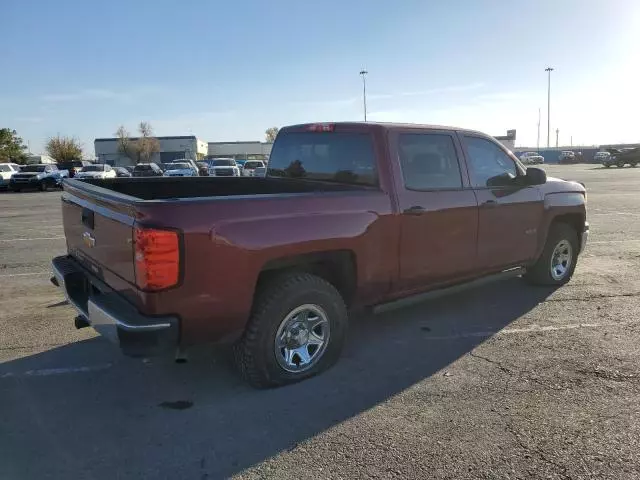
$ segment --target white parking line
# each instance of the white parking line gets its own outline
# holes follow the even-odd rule
[[[25,372],[16,373],[14,372],[8,372],[0,375],[0,379],[5,378],[39,377],[46,376],[61,375],[75,373],[83,373],[99,371],[108,369],[113,365],[110,363],[97,365],[74,367],[56,368],[29,370]]]
[[[33,272],[31,273],[27,273],[7,274],[0,274],[0,278],[12,277],[25,276],[32,276],[47,275],[51,275],[51,272]]]
[[[66,237],[63,235],[61,236],[44,237],[26,238],[4,239],[0,239],[0,242],[9,242],[24,241],[45,240],[51,240],[62,239]]]
[[[530,327],[522,328],[506,328],[501,330],[495,331],[464,332],[459,334],[440,336],[425,336],[425,340],[453,340],[462,338],[487,337],[514,334],[521,334],[540,333],[587,328],[597,328],[623,326],[636,323],[638,322],[611,322],[609,323],[589,323],[569,324],[554,326],[542,326],[534,325]]]

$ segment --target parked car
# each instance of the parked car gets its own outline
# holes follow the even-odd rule
[[[599,151],[595,153],[594,158],[594,162],[599,163],[603,165],[608,168],[612,165],[611,160],[611,153],[606,151]]]
[[[621,168],[628,164],[632,167],[636,167],[639,162],[640,164],[640,147],[637,148],[609,149],[608,150],[611,155],[607,165],[603,162],[604,167],[608,167],[614,164]]]
[[[218,177],[225,176],[240,176],[240,168],[234,159],[230,158],[219,158],[217,159],[208,160],[207,162],[209,166],[209,175]]]
[[[536,152],[525,152],[520,155],[520,160],[523,164],[527,165],[540,164],[544,164],[544,157]]]
[[[0,163],[0,188],[4,189],[8,189],[9,185],[9,181],[14,174],[20,172],[20,165],[13,163]]]
[[[558,158],[558,163],[561,164],[571,164],[576,163],[576,156],[574,152],[572,151],[562,151]]]
[[[12,191],[19,192],[24,189],[31,189],[36,188],[45,191],[51,188],[61,187],[63,178],[68,177],[68,170],[59,170],[56,164],[33,164],[21,166],[21,171],[12,175],[9,182],[9,187]]]
[[[255,172],[257,168],[264,168],[265,166],[263,162],[261,161],[256,161],[250,160],[246,162],[245,163],[242,169],[242,176],[255,176]]]
[[[163,171],[157,164],[153,163],[140,163],[135,166],[133,170],[132,177],[144,177],[163,176]]]
[[[334,123],[298,125],[281,129],[273,146],[267,177],[213,182],[208,179],[160,178],[153,182],[140,179],[87,182],[66,180],[61,206],[68,254],[53,259],[54,281],[79,313],[77,328],[91,326],[118,344],[127,355],[149,355],[207,342],[234,342],[238,369],[253,386],[266,387],[296,382],[323,371],[337,361],[346,338],[349,309],[379,305],[479,278],[524,274],[531,283],[558,286],[570,280],[587,239],[585,187],[579,183],[547,177],[543,169],[525,167],[493,137],[470,130],[404,124]]]
[[[85,167],[92,165],[92,163],[88,161],[78,160],[73,160],[71,161],[58,162],[57,166],[59,170],[67,170],[69,173],[69,178],[74,178],[77,172],[81,171]]]
[[[199,176],[198,172],[191,163],[177,161],[167,164],[166,170],[164,171],[164,175],[173,177],[177,176],[182,177],[186,177]]]
[[[97,179],[116,178],[117,174],[115,170],[108,164],[92,164],[82,168],[79,172],[76,173],[75,177],[79,179]]]
[[[132,176],[131,172],[127,169],[124,167],[112,167],[116,174],[116,177],[121,178],[127,178]]]

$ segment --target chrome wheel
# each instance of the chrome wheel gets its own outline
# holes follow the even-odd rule
[[[557,281],[562,280],[569,271],[571,267],[573,254],[571,243],[567,240],[561,240],[556,246],[552,254],[551,258],[550,273],[553,279]]]
[[[305,371],[313,367],[320,359],[325,351],[329,341],[330,331],[330,325],[325,311],[317,305],[311,304],[306,304],[292,310],[280,324],[275,337],[275,356],[280,367],[289,372],[298,373]]]

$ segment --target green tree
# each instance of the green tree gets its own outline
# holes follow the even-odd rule
[[[276,137],[279,130],[277,127],[270,127],[265,131],[266,141],[270,143],[274,142]]]
[[[58,162],[77,160],[82,160],[82,145],[76,138],[57,135],[56,137],[52,137],[47,141],[46,148],[47,153]]]
[[[26,146],[23,143],[22,138],[18,137],[16,131],[8,128],[2,128],[0,131],[0,162],[12,162],[21,164],[26,162],[27,155],[25,153]]]

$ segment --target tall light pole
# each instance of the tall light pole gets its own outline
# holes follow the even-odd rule
[[[366,76],[369,72],[363,69],[358,73],[362,76],[363,82],[363,98],[364,116],[364,120],[366,123],[367,119],[367,113],[366,92]]]
[[[547,148],[551,147],[550,146],[550,81],[551,73],[554,69],[552,67],[548,67],[544,70],[549,73],[548,74],[548,121]]]

